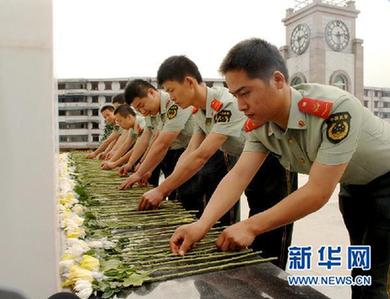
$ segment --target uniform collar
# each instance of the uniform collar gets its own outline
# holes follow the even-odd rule
[[[291,94],[291,104],[289,114],[289,118],[286,131],[283,132],[275,123],[270,122],[268,129],[268,135],[275,134],[276,137],[280,137],[286,133],[290,129],[296,129],[301,130],[307,128],[306,115],[299,110],[298,103],[303,97],[301,93],[290,86]]]
[[[160,114],[162,115],[166,113],[168,104],[169,104],[170,100],[169,94],[163,91],[159,91],[160,93]]]
[[[303,98],[303,96],[300,92],[295,89],[291,87],[290,86],[291,94],[291,103],[289,116],[288,125],[287,124],[288,129],[307,129],[306,114],[300,111],[298,106],[298,102]]]
[[[206,106],[206,118],[212,118],[212,111],[213,111],[211,107],[211,103],[213,100],[215,96],[214,95],[214,90],[212,88],[208,87],[206,87],[207,89]]]

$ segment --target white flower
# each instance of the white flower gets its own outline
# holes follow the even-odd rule
[[[79,216],[83,215],[85,210],[85,209],[82,205],[78,204],[75,204],[73,208],[72,207],[73,212],[77,214]]]
[[[92,271],[92,275],[95,280],[99,281],[103,280],[106,276],[102,273],[100,272]]]
[[[84,280],[77,280],[75,284],[74,289],[76,292],[76,294],[79,298],[84,299],[88,299],[92,293],[93,291],[92,285],[90,281]]]
[[[74,265],[75,261],[70,259],[68,260],[62,260],[59,262],[60,272],[60,273],[64,273],[69,272],[69,269]]]
[[[111,241],[108,241],[107,238],[101,238],[103,239],[90,241],[87,242],[90,247],[93,248],[99,248],[110,249],[114,247],[115,247],[115,243]]]
[[[67,239],[67,248],[66,252],[70,253],[71,254],[76,257],[80,257],[82,254],[90,250],[90,248],[85,241],[78,239],[74,238],[71,238]]]

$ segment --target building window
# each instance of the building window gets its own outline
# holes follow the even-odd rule
[[[366,89],[364,89],[364,96],[368,96],[368,90]]]
[[[390,91],[382,91],[382,97],[390,97]]]
[[[329,84],[337,87],[344,90],[349,91],[350,89],[350,83],[349,76],[343,71],[336,71],[331,75]]]
[[[92,109],[92,116],[98,116],[99,114],[99,110],[97,109]]]
[[[59,110],[59,111],[58,115],[61,116],[65,116],[66,115],[66,111],[64,110]]]
[[[99,96],[92,96],[92,103],[98,103],[99,102],[98,97]]]
[[[98,82],[91,82],[91,90],[98,90]]]
[[[106,81],[104,82],[105,86],[105,90],[112,90],[112,82],[110,81]]]
[[[65,83],[58,83],[58,89],[61,90],[65,89]]]
[[[364,106],[367,107],[368,107],[368,101],[364,101]]]
[[[92,129],[99,129],[99,123],[93,122],[92,125]]]
[[[307,83],[306,76],[305,78],[304,74],[299,72],[300,73],[295,73],[291,78],[290,85],[292,86],[304,83]]]
[[[112,96],[106,96],[105,99],[106,104],[107,103],[111,103],[112,101]]]
[[[127,81],[120,81],[120,89],[122,89],[120,90],[125,89],[126,85],[127,85]]]
[[[97,134],[92,134],[92,141],[95,142],[99,142],[99,135]]]
[[[379,91],[375,91],[375,97],[379,97],[379,93],[380,95]]]

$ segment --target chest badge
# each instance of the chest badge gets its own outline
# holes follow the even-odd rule
[[[168,109],[167,113],[167,117],[168,119],[172,119],[176,117],[178,109],[178,107],[175,103],[175,105],[173,105]]]
[[[335,144],[339,143],[340,142],[345,139],[348,135],[350,130],[350,125],[351,115],[347,112],[339,112],[341,113],[337,113],[330,115],[326,122],[327,124],[327,137],[329,141]]]
[[[214,121],[215,123],[222,122],[230,122],[231,116],[232,115],[231,111],[227,110],[221,110],[221,111],[214,115]]]

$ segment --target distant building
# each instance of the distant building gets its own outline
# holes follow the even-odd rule
[[[113,96],[123,91],[128,81],[139,77],[132,78],[79,79],[62,79],[58,80],[58,117],[59,143],[60,149],[81,149],[94,148],[98,146],[105,125],[104,120],[99,113],[100,107],[107,103],[111,103]],[[220,85],[224,85],[223,79],[205,79],[207,86]],[[141,78],[150,82],[157,87],[157,83],[156,78]]]
[[[365,107],[366,107],[371,111],[377,116],[390,122],[390,88],[368,87],[364,87],[364,99],[363,103]]]

